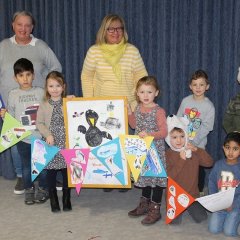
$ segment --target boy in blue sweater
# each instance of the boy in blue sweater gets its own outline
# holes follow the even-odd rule
[[[209,222],[208,228],[211,233],[219,233],[223,232],[226,236],[238,236],[238,227],[240,223],[240,167],[240,132],[230,132],[226,137],[223,145],[223,149],[225,154],[226,159],[220,160],[216,162],[209,176],[209,185],[208,183],[209,190],[209,194],[213,194],[219,191],[224,191],[230,188],[236,187],[234,198],[232,206],[226,209],[212,213]]]

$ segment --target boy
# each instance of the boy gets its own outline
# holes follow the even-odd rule
[[[10,91],[8,97],[8,112],[15,118],[20,121],[23,126],[28,130],[32,130],[32,135],[39,138],[41,137],[39,133],[36,129],[35,121],[36,119],[36,115],[39,104],[43,99],[44,94],[44,90],[39,87],[33,87],[32,83],[34,79],[34,70],[32,62],[25,58],[21,58],[15,62],[13,69],[14,69],[14,75],[15,81],[19,84],[19,88],[16,88]],[[43,189],[46,188],[44,172],[39,175],[39,183],[40,187],[38,189],[34,189],[34,185],[31,180],[31,150],[30,137],[27,137],[18,143],[17,146],[22,162],[23,173],[23,177],[25,192],[25,203],[29,205],[36,203],[34,202],[41,203],[47,201],[47,191]],[[2,110],[0,115],[4,116],[4,111],[7,110]]]
[[[236,187],[233,203],[230,208],[212,213],[210,219],[208,228],[210,232],[215,233],[219,233],[223,232],[226,236],[238,236],[238,227],[240,223],[240,158],[240,132],[230,132],[226,137],[223,146],[224,153],[226,158],[222,160],[217,161],[214,166],[209,176],[209,184],[208,182],[209,189],[209,193],[212,194],[216,193],[219,191],[224,191],[231,188]]]
[[[202,70],[197,70],[191,77],[189,84],[192,94],[186,97],[182,100],[181,104],[177,113],[177,116],[181,117],[186,116],[190,122],[188,128],[188,136],[190,141],[194,146],[199,147],[205,149],[207,142],[207,136],[209,132],[213,130],[215,115],[215,109],[213,103],[205,96],[205,92],[209,89],[210,83],[209,85],[208,75]],[[205,180],[205,173],[204,168],[200,167],[199,174],[199,182],[198,184],[200,192],[204,192],[203,191]]]
[[[199,197],[198,180],[199,166],[211,167],[213,163],[213,159],[211,157],[204,149],[198,148],[189,143],[188,142],[187,129],[188,131],[188,120],[183,117],[179,117],[172,115],[167,118],[168,131],[168,135],[165,140],[170,147],[166,152],[166,159],[167,171],[168,175],[186,191],[195,198]],[[207,219],[207,215],[206,211],[198,202],[194,202],[193,204],[189,206],[187,210],[192,218],[193,218],[194,222],[199,223]],[[173,224],[180,224],[182,220],[182,214],[171,222]]]

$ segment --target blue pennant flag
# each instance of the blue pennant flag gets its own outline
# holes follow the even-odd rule
[[[35,179],[40,173],[48,164],[53,158],[60,150],[58,147],[49,145],[44,141],[41,140],[34,137],[31,137],[31,171],[32,181],[36,180]]]
[[[127,185],[126,184],[124,176],[124,173],[122,161],[122,154],[120,145],[119,141],[119,137],[114,139],[102,145],[91,150],[92,154],[94,154],[97,159],[110,171],[113,176],[117,178],[119,182],[123,185]],[[104,173],[103,171],[103,178],[106,174],[105,171]]]
[[[164,178],[167,177],[166,171],[161,160],[156,148],[153,142],[152,142],[149,150],[147,154],[146,159],[144,162],[141,173],[141,176],[150,177],[160,177]]]

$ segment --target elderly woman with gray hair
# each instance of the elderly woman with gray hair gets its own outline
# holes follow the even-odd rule
[[[14,36],[5,39],[0,42],[0,93],[5,104],[7,104],[8,92],[14,88],[18,87],[18,85],[14,78],[13,66],[16,61],[21,58],[27,58],[33,63],[35,76],[34,78],[33,85],[36,86],[44,87],[46,75],[51,71],[55,70],[61,72],[62,68],[60,63],[54,53],[45,42],[33,36],[32,34],[35,24],[34,18],[30,12],[24,11],[20,11],[13,14],[12,27],[14,34]],[[14,174],[13,173],[11,163],[11,154],[13,159],[14,170],[18,178],[17,184],[14,190],[14,194],[22,194],[24,191],[22,181],[22,174],[21,163],[16,145],[11,148],[11,152],[8,150],[0,154],[0,173],[6,178],[12,178]],[[0,130],[3,122],[0,119]]]

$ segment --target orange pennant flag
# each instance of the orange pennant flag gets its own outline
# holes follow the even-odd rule
[[[185,190],[176,183],[172,178],[168,177],[167,196],[167,205],[166,220],[166,224],[168,224],[179,215],[192,204],[195,200],[192,196],[188,194]]]

